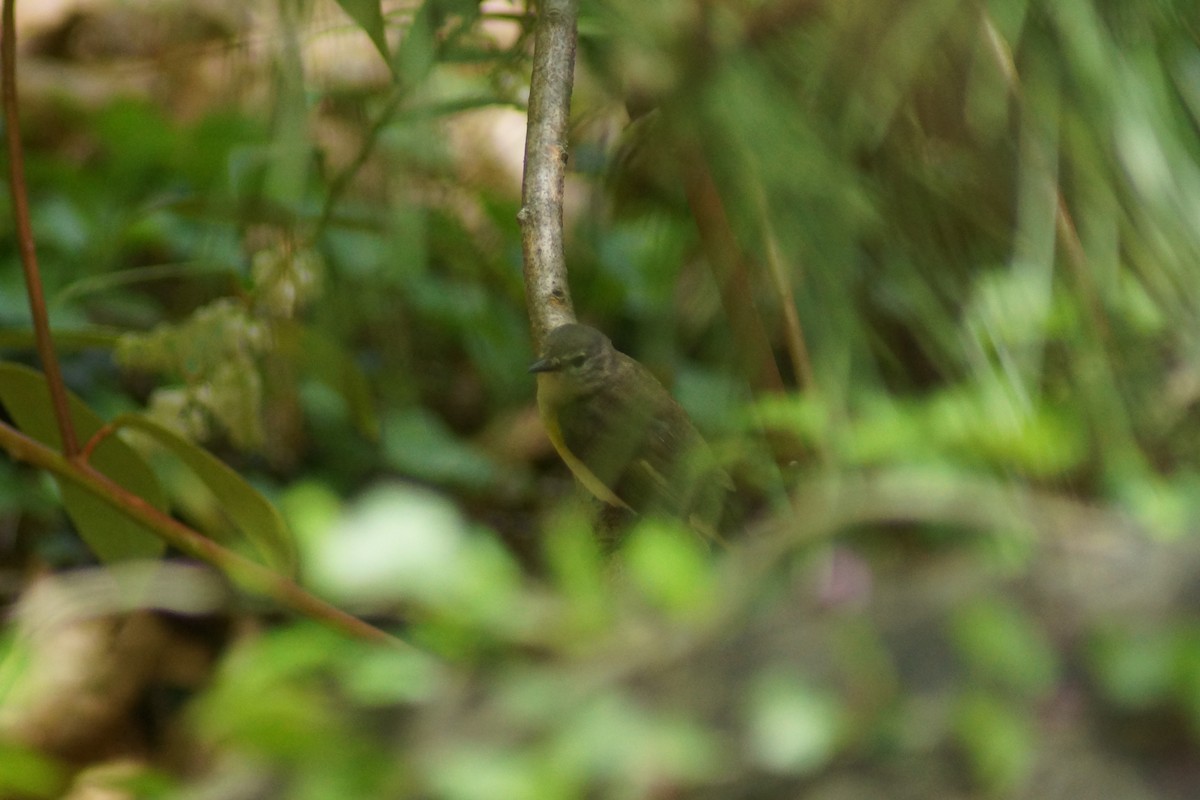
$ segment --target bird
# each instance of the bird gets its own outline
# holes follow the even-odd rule
[[[556,451],[582,485],[603,503],[644,515],[657,515],[679,519],[708,538],[720,541],[719,526],[734,485],[685,410],[645,366],[615,348],[609,338],[594,327],[571,322],[552,329],[545,338],[539,358],[528,369],[537,376],[537,403],[541,420]]]

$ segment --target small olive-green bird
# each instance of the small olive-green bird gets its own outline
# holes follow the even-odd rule
[[[642,514],[658,514],[679,518],[709,538],[715,538],[733,485],[685,411],[645,366],[617,350],[603,332],[573,322],[553,329],[546,337],[541,356],[528,370],[538,376],[537,398],[540,414],[554,447],[575,476],[595,496],[606,503]]]

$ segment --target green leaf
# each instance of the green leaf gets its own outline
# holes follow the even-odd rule
[[[605,578],[606,571],[605,560],[600,544],[581,509],[575,508],[547,525],[542,541],[545,561],[556,588],[567,602],[566,633],[583,636],[601,630],[612,622],[614,602],[610,584]]]
[[[682,787],[694,781],[704,781],[729,764],[718,737],[700,723],[677,714],[649,709],[623,693],[611,689],[591,695],[578,709],[568,707],[561,710],[559,733],[551,744],[551,762],[561,766],[564,774],[593,780],[592,786],[601,781],[631,788],[626,792],[613,792],[608,796],[647,796],[649,792],[631,790],[646,779],[661,780],[663,785]],[[586,797],[586,792],[574,791],[550,796]]]
[[[1055,651],[1043,632],[1026,613],[1019,608],[1000,600],[979,600],[959,609],[953,617],[952,634],[961,654],[977,675],[1018,691],[1029,697],[1038,697],[1051,690],[1057,678],[1059,669]]]
[[[471,443],[461,441],[439,417],[422,407],[394,412],[386,418],[383,431],[383,451],[386,464],[409,476],[432,483],[477,492],[493,490],[508,477],[503,468],[478,447]]]
[[[311,480],[300,480],[285,489],[276,501],[301,554],[300,558],[303,563],[310,563],[327,532],[335,523],[342,511],[340,498],[334,489],[322,482]]]
[[[107,563],[136,558],[158,558],[165,550],[165,542],[150,530],[92,493],[69,481],[58,479],[64,507],[84,542],[100,560]],[[34,369],[14,363],[0,363],[0,401],[21,431],[50,447],[61,450],[62,443],[45,377]],[[94,451],[89,460],[91,466],[161,511],[167,509],[167,498],[152,470],[132,448],[117,436],[108,436]],[[78,437],[85,442],[105,424],[79,397],[69,393],[70,414]]]
[[[114,424],[146,434],[170,452],[194,473],[221,502],[221,507],[237,528],[259,552],[270,567],[290,575],[295,573],[297,559],[294,543],[283,517],[271,503],[239,474],[205,450],[145,416],[137,414],[126,414],[115,418]]]
[[[434,790],[433,795],[451,800],[489,800],[496,797],[511,798],[515,800],[535,800],[549,796],[547,766],[534,757],[530,751],[496,745],[472,743],[465,741],[454,743],[431,760],[428,779]]]
[[[1174,687],[1178,670],[1178,634],[1174,631],[1157,629],[1151,626],[1139,626],[1132,630],[1107,630],[1098,634],[1088,647],[1089,667],[1106,697],[1125,708],[1144,709],[1167,701]]]
[[[341,687],[355,702],[368,707],[391,707],[397,704],[421,702],[434,696],[442,682],[441,665],[433,656],[414,649],[364,647],[351,658],[344,659],[338,666]]]
[[[712,566],[704,544],[692,531],[659,519],[646,519],[639,524],[622,548],[623,561],[636,584],[653,603],[682,620],[702,620],[715,611],[715,583]]]
[[[14,742],[0,742],[0,792],[7,796],[13,796],[45,798],[61,797],[65,786],[65,770],[45,756]]]
[[[747,718],[751,755],[757,763],[771,772],[801,774],[812,772],[827,763],[836,753],[843,727],[843,711],[835,696],[811,686],[800,676],[772,667],[756,677],[748,697]]]
[[[956,716],[957,737],[966,752],[976,779],[984,788],[998,795],[1007,795],[1017,790],[1028,777],[1035,759],[1037,740],[1029,721],[1031,714],[1009,702],[984,693],[974,693],[963,698]]]
[[[962,388],[951,388],[933,397],[922,409],[927,423],[925,435],[942,451],[958,454],[963,460],[991,463],[1004,468],[1017,469],[1032,476],[1055,476],[1074,468],[1087,454],[1087,443],[1082,423],[1073,409],[1042,403],[1026,411],[1015,398],[1003,393],[994,393]]]
[[[415,85],[427,78],[428,74],[436,63],[438,47],[435,32],[437,28],[436,19],[439,15],[436,0],[425,0],[417,10],[408,26],[398,47],[392,64],[393,72],[409,85]]]
[[[436,606],[445,606],[460,592],[464,578],[463,567],[468,551],[469,528],[460,512],[449,500],[429,490],[404,484],[389,484],[376,487],[367,492],[344,514],[331,535],[322,542],[312,566],[312,582],[328,595],[346,602],[389,605],[398,599],[410,599]]]
[[[386,38],[384,18],[382,13],[380,0],[336,0],[342,9],[359,25],[368,36],[385,61],[389,63],[391,59]]]

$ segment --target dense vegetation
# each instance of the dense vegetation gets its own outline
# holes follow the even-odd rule
[[[649,519],[600,544],[594,512],[546,442],[534,409],[517,210],[533,16],[525,7],[460,0],[220,3],[143,2],[82,4],[70,17],[23,22],[19,80],[31,213],[55,341],[84,438],[115,418],[113,476],[193,528],[298,583],[403,641],[359,641],[248,579],[200,570],[164,544],[116,510],[82,501],[15,451],[0,463],[0,591],[15,610],[0,642],[0,788],[6,796],[54,797],[112,784],[137,797],[736,798],[1190,798],[1200,791],[1200,630],[1195,617],[1200,556],[1200,8],[1191,0],[656,0],[583,1],[566,212],[571,288],[578,314],[659,374],[703,430],[755,510],[741,537],[718,553],[682,527]],[[0,237],[0,419],[57,446],[39,367],[15,237]]]

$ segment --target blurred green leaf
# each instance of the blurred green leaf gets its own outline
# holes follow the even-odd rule
[[[409,476],[439,484],[475,491],[483,491],[496,485],[502,479],[502,470],[486,453],[456,436],[437,416],[427,409],[415,408],[402,411],[396,411],[385,419],[383,434],[383,449],[386,460],[394,468]]]
[[[429,764],[429,782],[436,795],[447,800],[490,800],[500,797],[516,800],[549,800],[556,796],[554,783],[548,780],[546,766],[528,752],[516,747],[502,747],[464,742],[446,752],[440,752]]]
[[[531,632],[522,595],[522,574],[511,553],[490,531],[475,530],[468,540],[460,568],[461,579],[450,609],[456,615],[488,632],[520,639],[525,634]]]
[[[435,66],[437,50],[436,31],[436,10],[440,0],[422,0],[390,62],[396,75],[411,85],[417,85],[428,77],[428,72]]]
[[[835,697],[814,688],[800,677],[778,668],[768,668],[755,678],[747,696],[746,718],[748,742],[753,760],[771,772],[802,774],[810,773],[824,766],[836,753],[843,726],[842,711]]]
[[[452,503],[434,492],[414,486],[392,484],[373,488],[350,506],[322,543],[318,557],[312,566],[312,580],[323,590],[344,601],[375,605],[409,598],[441,606],[455,595],[464,576],[461,571],[469,534],[466,522]]]
[[[972,693],[961,699],[957,712],[956,726],[957,738],[965,752],[976,781],[991,793],[1003,796],[1018,790],[1029,776],[1035,759],[1037,743],[1027,711],[1004,700],[988,694]]]
[[[949,387],[917,400],[869,394],[850,417],[835,423],[831,410],[812,397],[766,399],[755,404],[755,417],[770,428],[791,433],[812,447],[833,435],[839,457],[849,464],[926,463],[941,460],[970,465],[983,464],[1036,477],[1056,476],[1075,468],[1089,453],[1083,422],[1074,409],[1043,402],[1030,410],[1014,398],[975,386]]]
[[[1198,509],[1196,497],[1197,479],[1191,475],[1178,475],[1170,480],[1149,470],[1139,463],[1128,465],[1113,476],[1115,491],[1125,507],[1151,531],[1164,538],[1175,538],[1190,533]]]
[[[45,755],[28,748],[0,739],[0,791],[7,796],[27,798],[52,798],[61,797],[66,785],[67,771]]]
[[[351,506],[318,545],[312,568],[313,583],[340,600],[369,608],[382,607],[404,601],[418,604],[428,612],[425,618],[433,625],[448,625],[430,635],[459,635],[466,631],[480,631],[502,636],[520,634],[526,627],[519,596],[521,575],[510,555],[488,533],[471,528],[453,503],[433,492],[419,487],[395,484],[375,487]]]
[[[820,442],[827,433],[831,422],[831,408],[814,395],[781,395],[773,394],[757,400],[744,422],[746,426],[759,424],[770,430],[792,433],[807,445]]]
[[[367,649],[357,658],[347,660],[341,667],[341,684],[353,702],[369,707],[391,707],[398,703],[417,703],[433,698],[442,687],[444,678],[439,664],[430,656],[415,650],[388,647]]]
[[[929,431],[936,442],[965,460],[978,461],[1018,470],[1034,477],[1059,475],[1076,466],[1087,453],[1087,445],[1080,420],[1070,409],[1054,407],[1044,403],[1029,412],[1014,401],[962,391],[949,390],[933,398],[926,409]]]
[[[183,438],[173,431],[142,415],[130,414],[117,417],[112,424],[145,434],[186,465],[219,500],[222,510],[234,523],[239,531],[272,568],[293,576],[297,568],[296,548],[290,532],[277,509],[238,473],[202,448]]]
[[[608,582],[606,560],[596,536],[582,510],[576,508],[548,523],[542,541],[546,563],[558,592],[569,605],[568,623],[569,633],[588,634],[602,629],[613,620],[613,600]]]
[[[300,554],[301,563],[312,563],[317,556],[318,549],[330,528],[334,525],[342,510],[341,500],[331,487],[318,481],[307,480],[296,483],[286,489],[279,498],[279,508],[285,519],[288,529],[293,532]]]
[[[391,59],[386,36],[386,31],[381,6],[381,0],[336,0],[342,9],[364,30],[386,63],[390,63]]]
[[[590,696],[589,687],[576,676],[562,670],[551,664],[530,664],[506,671],[498,677],[494,695],[496,706],[518,726],[554,727],[562,723],[565,714],[577,707]]]
[[[103,561],[112,562],[137,558],[156,558],[165,551],[165,542],[154,533],[98,497],[66,480],[56,479],[59,485],[65,510],[89,548]],[[60,450],[62,445],[46,380],[40,372],[18,364],[0,362],[0,402],[23,432],[52,448]],[[167,509],[167,498],[155,475],[140,456],[116,435],[110,435],[93,451],[89,464],[160,511]],[[70,415],[81,445],[103,427],[104,423],[80,398],[69,392]]]
[[[265,756],[299,762],[311,760],[315,754],[325,750],[333,736],[340,741],[339,748],[351,746],[356,739],[323,687],[323,679],[338,658],[345,640],[338,634],[311,624],[271,633],[256,641],[248,643],[230,656],[214,684],[192,712],[200,731],[211,741],[245,748]]]
[[[633,581],[651,601],[677,619],[694,621],[706,619],[716,608],[713,601],[718,592],[712,564],[704,543],[695,533],[678,524],[658,519],[646,519],[639,523],[621,549],[621,559]]]
[[[1016,691],[1028,697],[1042,696],[1053,688],[1059,671],[1055,650],[1033,618],[1017,607],[1000,600],[983,598],[955,611],[951,624],[951,631],[959,653],[978,678]]]
[[[707,779],[724,763],[718,738],[714,733],[684,717],[658,713],[643,708],[617,691],[606,691],[592,696],[565,720],[552,747],[553,763],[565,765],[568,774],[600,781],[613,787],[612,791],[619,796],[641,796],[662,782],[681,784]]]
[[[851,463],[868,465],[896,461],[923,461],[930,457],[932,444],[919,412],[909,403],[899,402],[877,397],[868,400],[864,409],[851,425],[840,429],[839,448],[841,455]]]
[[[1186,712],[1193,732],[1200,732],[1200,628],[1183,622],[1176,643],[1176,681],[1179,703]]]
[[[1126,708],[1145,709],[1168,701],[1175,688],[1178,673],[1178,636],[1175,631],[1148,625],[1130,630],[1113,629],[1098,633],[1088,645],[1089,665],[1103,691],[1112,701]]]
[[[177,138],[177,131],[162,110],[147,100],[128,97],[118,99],[105,106],[94,122],[96,133],[105,147],[113,175],[120,176],[125,187],[134,185],[138,180],[151,180],[162,173]]]

